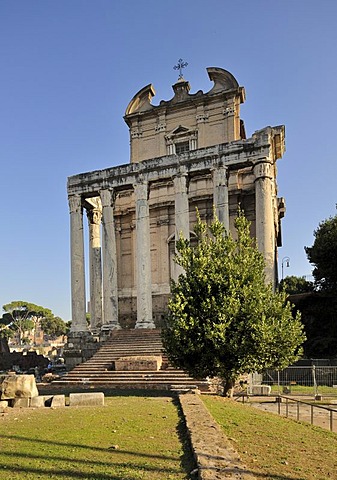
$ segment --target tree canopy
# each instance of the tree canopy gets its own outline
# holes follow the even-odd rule
[[[311,292],[314,290],[314,285],[312,281],[307,281],[304,277],[292,276],[288,276],[281,280],[279,285],[280,289],[285,291],[289,295],[295,294],[299,294]]]
[[[314,266],[313,273],[315,280],[315,284],[317,288],[327,292],[337,292],[337,215],[336,215],[321,222],[318,227],[314,232],[314,244],[310,247],[305,247],[305,249],[309,262]]]
[[[13,301],[10,303],[3,305],[3,309],[5,312],[0,320],[0,335],[5,337],[16,335],[18,336],[19,344],[23,344],[25,333],[33,330],[40,323],[42,328],[42,323],[43,321],[48,330],[48,325],[55,324],[55,320],[56,318],[50,309],[29,302],[21,301]],[[61,322],[65,325],[63,321],[60,318]],[[56,320],[58,323],[60,328],[60,323]]]
[[[55,316],[52,317],[45,317],[41,319],[41,327],[44,333],[51,336],[52,337],[56,337],[67,334],[68,328],[65,322],[59,317]]]
[[[194,376],[198,377],[217,376],[223,379],[225,390],[241,373],[260,372],[267,368],[284,368],[298,359],[302,352],[301,345],[305,339],[299,313],[294,319],[291,304],[286,302],[286,292],[274,292],[272,286],[265,284],[264,261],[249,233],[249,223],[241,212],[236,220],[237,239],[227,235],[223,225],[216,219],[208,226],[198,218],[195,230],[197,241],[196,246],[192,247],[189,241],[183,238],[178,241],[176,262],[184,268],[185,273],[179,276],[178,282],[172,282],[171,295],[168,306],[169,311],[166,325],[163,330],[163,342],[170,361],[176,366],[184,369]]]

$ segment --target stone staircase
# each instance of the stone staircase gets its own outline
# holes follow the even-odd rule
[[[83,363],[78,365],[66,375],[57,380],[53,381],[53,385],[67,386],[76,385],[122,389],[143,389],[180,390],[197,388],[203,391],[209,391],[209,383],[205,380],[197,380],[192,378],[182,370],[173,368],[169,363],[163,349],[160,329],[135,329],[133,330],[113,330],[110,336],[90,359]],[[160,370],[124,371],[115,371],[113,362],[120,357],[131,356],[157,356],[162,356],[162,366]]]

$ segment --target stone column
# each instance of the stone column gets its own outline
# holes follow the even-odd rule
[[[71,259],[71,285],[72,307],[72,313],[71,334],[82,332],[88,332],[86,317],[85,275],[84,260],[83,216],[82,200],[80,195],[69,196],[70,220]]]
[[[267,159],[262,159],[254,165],[253,170],[255,177],[256,227],[256,236],[258,249],[263,255],[265,263],[266,282],[274,284],[275,278],[275,234],[272,197],[273,192],[272,188],[273,170],[272,172],[273,166]]]
[[[94,331],[99,330],[102,325],[102,276],[101,253],[101,245],[100,232],[102,213],[102,208],[100,198],[96,197],[95,199],[90,199],[90,203],[91,207],[87,209],[87,213],[89,226],[89,251],[90,273],[90,320],[91,330]]]
[[[221,165],[213,170],[213,184],[214,188],[213,195],[215,211],[217,217],[219,221],[223,223],[227,232],[229,232],[229,209],[228,186],[228,171],[227,167]]]
[[[114,213],[113,209],[114,199],[114,194],[113,190],[105,189],[100,191],[100,195],[102,204],[102,212],[103,218],[102,222],[103,230],[103,311],[104,325],[109,325],[112,329],[121,328],[118,321],[118,290],[117,267],[117,258]]]
[[[140,182],[134,185],[135,194],[136,222],[136,254],[137,264],[136,268],[137,288],[137,320],[135,328],[156,328],[152,316],[152,290],[151,267],[150,236],[150,224],[148,198],[148,182]]]
[[[187,184],[187,172],[181,172],[173,178],[174,187],[175,195],[175,239],[176,243],[180,236],[186,239],[190,239],[189,224],[189,206]],[[180,274],[185,273],[182,267],[176,264],[175,265],[174,275],[174,279],[176,282]]]

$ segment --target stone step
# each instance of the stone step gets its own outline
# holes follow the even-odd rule
[[[127,379],[136,378],[146,378],[171,379],[176,378],[187,379],[191,379],[191,377],[184,373],[182,373],[167,375],[160,373],[159,376],[156,372],[150,373],[143,373],[145,372],[139,373],[128,372],[124,374],[117,372],[90,372],[86,371],[79,374],[69,374],[63,377],[66,380],[81,376],[84,376],[92,378],[113,378],[111,379],[118,378],[123,378]]]
[[[107,388],[119,390],[157,390],[170,391],[193,390],[197,388],[202,392],[208,393],[209,389],[208,385],[200,385],[193,383],[178,386],[172,383],[144,382],[129,382],[125,383],[121,382],[91,382],[89,383],[82,380],[76,382],[72,382],[72,385],[81,386],[86,386],[86,388],[89,384],[91,388]],[[60,381],[56,381],[52,382],[58,387],[68,388],[70,384],[66,382]]]
[[[169,364],[167,357],[163,351],[163,347],[160,330],[114,330],[107,339],[90,359],[76,367],[66,375],[52,383],[60,385],[83,384],[95,386],[107,386],[112,388],[153,389],[158,389],[171,390],[174,385],[182,386],[188,389],[197,387],[204,391],[208,391],[208,382],[195,380],[181,369],[176,369]],[[129,356],[158,356],[161,356],[163,361],[161,370],[156,371],[149,370],[135,371],[120,371],[110,370],[112,363],[120,357]]]

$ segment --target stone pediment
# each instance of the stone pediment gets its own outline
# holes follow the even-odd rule
[[[189,131],[189,128],[185,127],[181,125],[180,125],[172,131],[171,134],[176,135],[176,134],[185,133]]]

